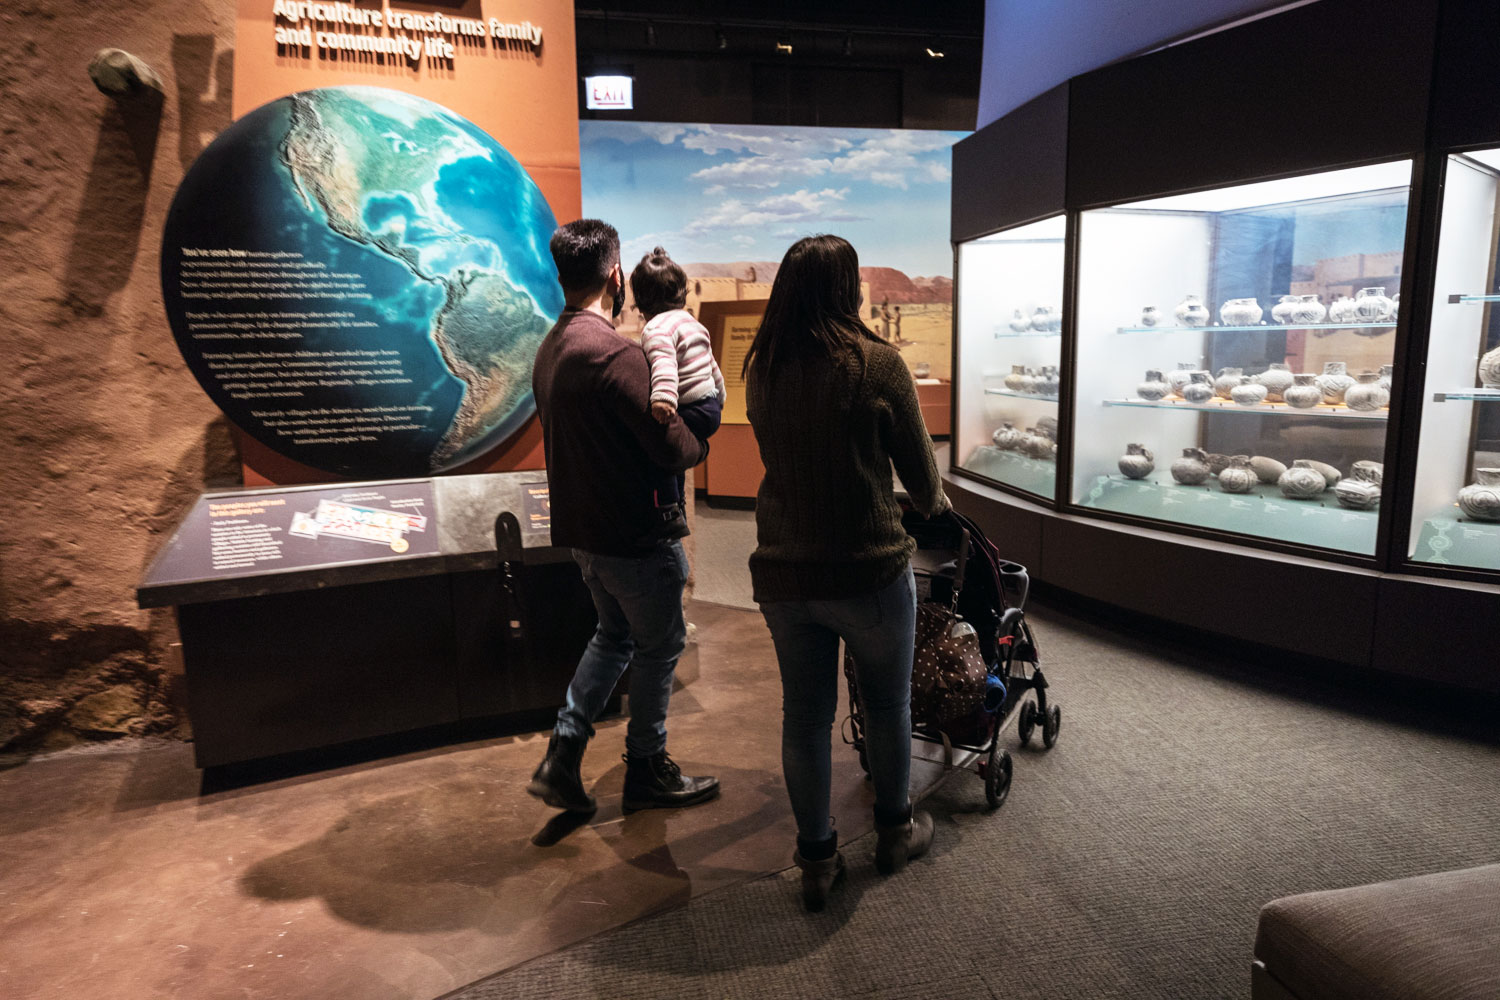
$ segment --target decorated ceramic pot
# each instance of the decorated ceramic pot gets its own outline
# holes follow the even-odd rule
[[[1347,296],[1339,296],[1329,308],[1328,313],[1329,322],[1337,324],[1346,324],[1353,323],[1358,321],[1354,300]]]
[[[1286,466],[1277,460],[1263,456],[1254,456],[1249,461],[1250,468],[1255,471],[1260,482],[1266,484],[1275,484],[1287,470]]]
[[[1296,500],[1310,500],[1319,496],[1326,488],[1326,484],[1322,476],[1315,469],[1293,466],[1279,477],[1278,486],[1285,497]]]
[[[1211,475],[1216,476],[1229,466],[1231,462],[1231,456],[1218,453],[1209,453],[1205,452],[1205,460],[1209,468]]]
[[[1130,479],[1135,480],[1143,479],[1155,469],[1153,453],[1140,444],[1132,443],[1127,446],[1127,454],[1119,458],[1118,465],[1121,473]]]
[[[1014,310],[1013,315],[1009,322],[1010,329],[1015,332],[1020,333],[1031,329],[1031,319],[1019,308]]]
[[[1291,323],[1298,325],[1313,325],[1323,323],[1327,318],[1328,312],[1317,295],[1302,295],[1297,297],[1296,305],[1291,311]]]
[[[1229,465],[1218,474],[1219,487],[1224,492],[1234,494],[1246,494],[1251,492],[1259,482],[1258,476],[1250,466],[1249,456],[1237,455],[1232,458]]]
[[[1137,386],[1137,394],[1140,399],[1154,401],[1162,399],[1171,391],[1171,387],[1164,379],[1161,370],[1148,370],[1145,374],[1145,380]]]
[[[1182,389],[1191,381],[1192,373],[1198,369],[1196,363],[1187,362],[1179,363],[1176,370],[1167,374],[1166,379],[1169,385],[1171,394],[1182,399]]]
[[[1027,369],[1021,365],[1013,365],[1011,373],[1005,376],[1004,383],[1007,389],[1013,392],[1033,392],[1035,385],[1035,378],[1027,373]]]
[[[1391,297],[1391,306],[1388,318],[1389,322],[1395,322],[1399,319],[1400,292]]]
[[[1356,380],[1347,374],[1345,362],[1326,362],[1323,373],[1315,379],[1315,383],[1323,393],[1323,401],[1330,404],[1343,403],[1347,389],[1354,385]]]
[[[1358,510],[1373,510],[1378,506],[1381,496],[1381,488],[1373,483],[1360,480],[1346,479],[1338,484],[1333,491],[1337,501],[1342,507]]]
[[[1031,319],[1031,326],[1034,331],[1045,332],[1050,331],[1051,327],[1053,311],[1051,307],[1045,306],[1037,306]]]
[[[1044,434],[1038,432],[1035,428],[1030,428],[1023,441],[1023,448],[1026,454],[1034,459],[1045,460],[1055,457],[1056,451],[1056,443]]]
[[[1500,468],[1480,468],[1475,470],[1476,478],[1475,483],[1465,487],[1459,493],[1457,499],[1458,505],[1466,516],[1475,520],[1490,521],[1500,521]]]
[[[1293,468],[1309,468],[1317,472],[1324,478],[1325,488],[1330,489],[1337,485],[1342,480],[1342,475],[1335,467],[1319,461],[1302,459],[1294,461]]]
[[[1006,421],[992,433],[992,442],[995,447],[1002,450],[1015,450],[1023,437],[1023,432],[1014,427],[1013,423]]]
[[[1240,384],[1243,374],[1243,369],[1238,367],[1225,367],[1220,369],[1213,383],[1215,394],[1224,399],[1230,399],[1231,390]]]
[[[1351,469],[1350,478],[1361,481],[1372,483],[1378,487],[1382,485],[1383,479],[1383,463],[1367,460],[1362,460],[1354,463]]]
[[[1174,311],[1174,315],[1178,324],[1184,327],[1205,327],[1209,321],[1209,312],[1202,303],[1200,297],[1195,295],[1187,295]]]
[[[915,363],[912,369],[912,373],[915,378],[926,378],[930,377],[931,371],[930,363],[925,361]]]
[[[1394,313],[1392,300],[1386,296],[1384,287],[1369,287],[1358,290],[1353,301],[1353,318],[1362,323],[1375,323],[1386,322]]]
[[[1183,485],[1196,485],[1204,483],[1211,475],[1204,451],[1199,448],[1185,448],[1181,457],[1173,462],[1170,471],[1174,480]]]
[[[1254,381],[1266,388],[1266,400],[1274,402],[1283,401],[1283,392],[1294,383],[1294,377],[1285,363],[1271,363],[1267,371],[1258,374],[1253,377]]]
[[[1053,442],[1057,441],[1058,426],[1056,418],[1051,416],[1042,416],[1037,421],[1033,430]]]
[[[1050,396],[1057,396],[1060,386],[1060,379],[1057,368],[1053,366],[1044,366],[1036,378],[1035,391],[1040,394]]]
[[[1268,394],[1267,388],[1247,377],[1243,377],[1240,385],[1232,387],[1230,395],[1234,403],[1243,406],[1255,406],[1265,401]]]
[[[1500,389],[1500,346],[1482,356],[1479,362],[1477,371],[1479,379],[1483,387],[1489,389]]]
[[[1289,294],[1280,296],[1278,303],[1272,308],[1271,313],[1274,322],[1284,325],[1289,324],[1292,320],[1298,297]]]
[[[1316,383],[1316,376],[1310,373],[1294,375],[1294,384],[1283,392],[1283,396],[1286,403],[1293,408],[1306,409],[1314,407],[1323,402],[1323,391]]]
[[[1380,367],[1379,372],[1378,384],[1389,392],[1392,387],[1393,365],[1389,364],[1385,364]]]
[[[1359,375],[1357,383],[1345,390],[1344,401],[1350,409],[1360,411],[1374,411],[1386,406],[1390,400],[1390,392],[1379,384],[1379,374],[1372,372],[1366,372]]]
[[[1263,309],[1254,298],[1238,298],[1229,300],[1222,305],[1220,311],[1221,323],[1226,326],[1251,326],[1259,324],[1263,315]]]
[[[1140,325],[1146,327],[1154,327],[1158,325],[1160,321],[1160,314],[1158,308],[1153,305],[1143,307],[1140,321]]]
[[[1191,374],[1191,379],[1188,384],[1183,387],[1182,394],[1185,401],[1196,404],[1206,403],[1214,397],[1214,390],[1207,371],[1196,371]]]

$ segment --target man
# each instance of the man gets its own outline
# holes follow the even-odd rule
[[[689,568],[679,540],[689,532],[680,507],[664,524],[653,497],[660,469],[683,471],[700,463],[709,450],[675,414],[664,424],[650,414],[650,371],[642,348],[617,333],[611,320],[621,312],[626,289],[616,229],[600,220],[582,219],[558,228],[549,242],[567,307],[538,350],[532,381],[542,429],[550,489],[552,543],[571,547],[597,609],[598,627],[576,669],[545,756],[526,790],[549,805],[574,812],[593,812],[597,802],[583,787],[579,764],[596,719],[628,664],[631,668],[623,806],[625,810],[692,805],[716,796],[719,784],[715,777],[685,777],[667,754],[665,722],[676,662],[686,643],[681,597]]]

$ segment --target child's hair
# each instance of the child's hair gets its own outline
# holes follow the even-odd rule
[[[687,278],[683,269],[670,258],[662,247],[657,246],[639,262],[632,272],[629,281],[636,305],[643,315],[650,317],[669,310],[682,308],[686,305]]]

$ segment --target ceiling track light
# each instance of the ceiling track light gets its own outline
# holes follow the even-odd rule
[[[845,57],[850,57],[853,55],[852,32],[846,32],[842,44],[842,55]]]
[[[654,47],[657,43],[655,26],[653,22],[647,20],[645,32],[645,39],[647,47]]]
[[[776,46],[776,51],[783,54],[790,55],[793,51],[793,47],[790,41],[789,37],[777,41]]]
[[[717,49],[721,51],[728,48],[728,41],[721,25],[715,25],[715,44]]]
[[[942,48],[940,39],[931,39],[925,49],[927,55],[933,59],[940,59],[945,57],[945,53]]]

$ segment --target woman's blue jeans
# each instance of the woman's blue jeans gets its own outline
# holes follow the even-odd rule
[[[908,810],[911,743],[910,694],[915,622],[915,592],[910,566],[893,582],[878,592],[849,599],[766,602],[760,606],[773,637],[783,685],[782,763],[800,840],[820,843],[834,834],[829,812],[831,791],[831,733],[838,708],[839,640],[853,657],[865,725],[865,749],[874,788],[876,814],[899,815]]]

